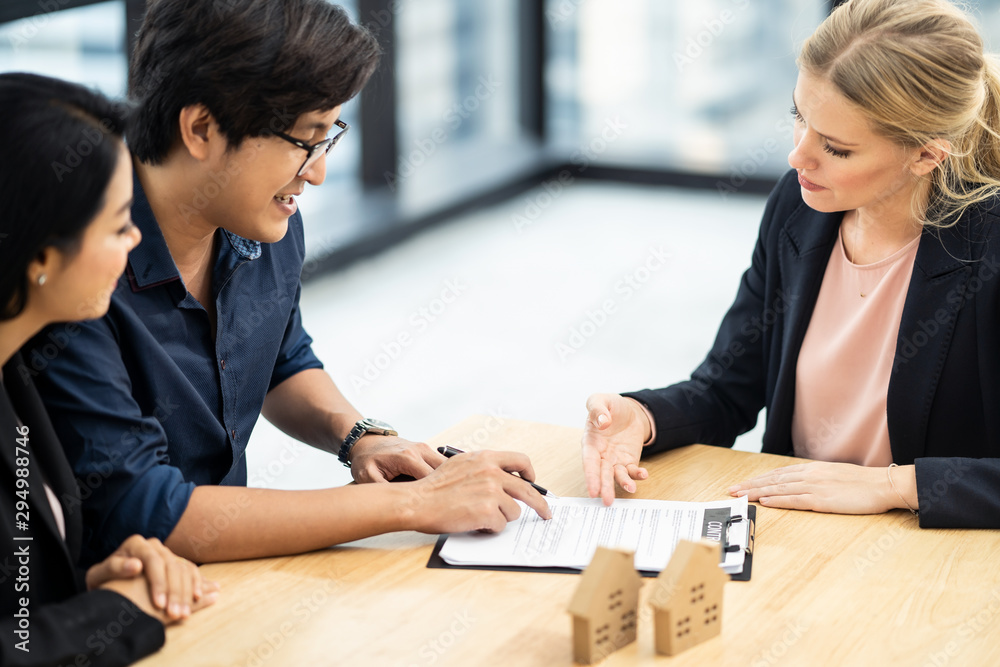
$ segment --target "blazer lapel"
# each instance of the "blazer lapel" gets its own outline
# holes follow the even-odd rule
[[[10,403],[3,406],[13,424],[17,421],[11,406],[30,429],[29,437],[34,466],[43,472],[50,486],[62,505],[66,534],[65,545],[67,549],[66,557],[71,566],[75,566],[74,559],[71,554],[79,554],[82,537],[82,520],[79,510],[79,492],[71,469],[49,419],[43,403],[33,384],[22,379],[18,374],[18,367],[22,365],[22,358],[18,352],[4,368],[4,383]],[[50,504],[43,488],[33,484],[31,491],[33,506],[53,534],[59,535],[58,527]],[[66,507],[67,501],[75,502],[74,507]],[[37,482],[42,482],[39,475]]]
[[[781,274],[779,283],[786,292],[782,297],[787,304],[778,372],[768,423],[770,434],[766,434],[765,450],[783,454],[792,452],[791,426],[795,395],[795,377],[798,354],[808,326],[843,215],[842,212],[830,213],[818,212],[803,204],[790,218],[780,233],[778,252],[779,269]]]
[[[963,219],[959,224],[945,230],[925,230],[920,241],[901,319],[887,397],[887,419],[893,458],[897,463],[910,463],[925,452],[927,427],[933,398],[949,347],[967,283],[972,273],[969,222]],[[972,225],[976,224],[979,216],[973,216]]]

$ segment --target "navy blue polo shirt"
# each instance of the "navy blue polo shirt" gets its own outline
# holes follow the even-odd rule
[[[269,389],[305,369],[321,368],[299,314],[300,275],[305,253],[301,214],[291,217],[287,234],[277,243],[261,244],[218,229],[212,287],[217,313],[217,335],[213,341],[207,311],[186,289],[137,178],[132,216],[144,239],[129,255],[128,265],[112,297],[108,314],[101,319],[51,327],[39,334],[26,349],[24,372],[34,378],[81,487],[85,535],[84,566],[104,558],[129,536],[136,533],[165,540],[182,516],[195,485],[246,485],[245,449]]]

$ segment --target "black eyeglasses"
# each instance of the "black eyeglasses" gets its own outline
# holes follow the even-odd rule
[[[281,132],[274,132],[275,135],[307,151],[307,157],[296,175],[301,176],[306,172],[321,158],[327,154],[339,141],[350,128],[348,124],[341,120],[336,120],[335,126],[341,128],[338,133],[315,144],[311,145]]]

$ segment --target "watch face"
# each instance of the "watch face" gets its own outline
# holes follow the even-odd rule
[[[385,422],[377,419],[370,418],[366,418],[362,420],[362,421],[371,428],[369,430],[375,429],[389,431],[396,431],[392,426]]]

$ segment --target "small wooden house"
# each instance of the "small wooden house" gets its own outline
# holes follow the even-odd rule
[[[589,664],[597,661],[636,640],[639,592],[643,583],[641,576],[634,568],[634,553],[629,551],[598,547],[591,562],[585,571],[569,605],[569,611],[573,618],[573,634],[574,658],[577,662]]]
[[[697,542],[680,540],[667,566],[658,577],[650,598],[654,613],[656,651],[668,655],[674,655],[721,633],[723,586],[730,578],[719,566],[721,554],[719,544],[707,541]]]

